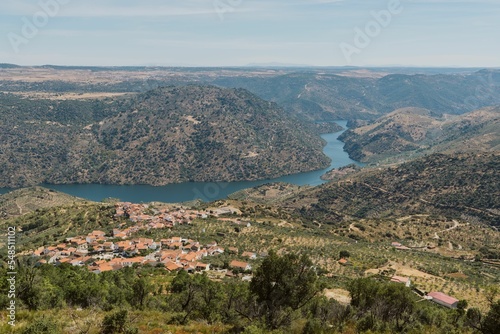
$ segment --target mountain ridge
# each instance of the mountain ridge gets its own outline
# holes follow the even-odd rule
[[[353,159],[369,162],[393,161],[399,158],[405,160],[412,156],[415,157],[438,152],[448,153],[459,152],[486,151],[498,151],[500,143],[500,135],[496,129],[500,126],[500,107],[487,107],[457,116],[451,115],[445,115],[441,117],[434,116],[430,110],[411,108],[403,108],[383,116],[371,123],[348,130],[339,137],[345,144],[345,149]]]

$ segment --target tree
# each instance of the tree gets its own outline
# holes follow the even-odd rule
[[[481,328],[481,324],[482,316],[481,311],[477,308],[471,308],[467,310],[465,323],[469,326],[475,329],[479,329]]]
[[[184,271],[180,271],[174,279],[171,285],[171,289],[172,294],[168,300],[170,305],[184,314],[178,317],[179,323],[184,323],[190,318],[201,318],[207,320],[210,324],[221,319],[223,311],[221,309],[225,303],[225,296],[222,285],[218,282],[211,281],[206,274],[198,275],[190,275]]]
[[[457,324],[459,319],[465,315],[466,313],[466,311],[465,311],[468,305],[468,302],[465,300],[460,300],[457,304],[457,308],[455,311],[456,314],[455,319],[455,324]]]
[[[341,250],[339,253],[339,258],[348,258],[350,257],[350,253],[349,252],[345,250]]]
[[[350,282],[347,289],[349,291],[351,298],[351,305],[359,308],[362,310],[370,308],[374,302],[376,296],[378,292],[379,287],[376,281],[368,278],[360,278],[362,279],[357,279]]]
[[[492,304],[491,308],[487,315],[485,317],[482,323],[481,330],[484,334],[499,334],[500,332],[500,301],[499,299],[496,303]]]
[[[30,310],[34,310],[38,309],[40,305],[41,293],[40,284],[42,280],[39,272],[29,260],[19,260],[19,258],[17,262],[18,270],[18,297],[26,306]]]
[[[129,322],[128,317],[128,310],[120,310],[105,316],[101,326],[101,334],[134,334],[139,333],[137,329],[129,326],[128,323]]]
[[[132,286],[133,293],[132,298],[132,302],[130,303],[134,306],[137,306],[138,308],[143,309],[147,297],[151,291],[151,287],[146,281],[144,278],[140,278],[136,279]]]
[[[485,297],[490,305],[490,306],[493,305],[497,296],[500,292],[500,288],[496,286],[490,285],[485,288],[484,293]]]
[[[252,294],[256,296],[257,302],[261,305],[262,309],[261,314],[265,316],[265,321],[268,328],[275,329],[290,322],[292,312],[301,308],[314,298],[321,289],[315,269],[310,259],[305,255],[300,255],[291,253],[280,257],[274,252],[270,252],[269,256],[265,259],[261,266],[257,269],[250,284],[250,290]]]
[[[406,325],[410,322],[415,306],[414,298],[410,290],[401,284],[389,283],[381,283],[369,278],[354,279],[348,286],[348,290],[351,296],[351,305],[357,308],[365,317],[362,322],[364,331],[370,329],[375,323],[374,317],[386,322],[393,322],[396,331],[401,332]]]

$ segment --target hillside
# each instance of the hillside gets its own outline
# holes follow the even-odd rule
[[[499,104],[500,71],[494,70],[484,70],[466,74],[405,74],[387,73],[381,77],[374,76],[356,77],[320,70],[316,71],[289,73],[267,77],[218,77],[213,83],[228,87],[240,87],[245,88],[265,99],[274,101],[283,106],[287,111],[301,115],[305,118],[322,119],[364,119],[373,120],[396,109],[411,107],[429,109],[436,115],[465,113],[481,107]]]
[[[30,213],[40,209],[47,208],[81,202],[85,200],[63,193],[40,187],[32,187],[15,190],[3,195],[0,195],[0,219],[10,218]]]
[[[63,242],[66,238],[73,237],[86,231],[90,231],[101,228],[108,225],[113,220],[114,208],[112,204],[83,201],[68,202],[64,203],[62,201],[58,204],[54,203],[45,207],[38,208],[37,211],[27,212],[20,216],[14,217],[4,220],[0,220],[0,226],[14,226],[18,229],[16,245],[19,251],[35,248],[53,242]],[[5,246],[5,242],[0,244],[0,248]]]
[[[113,157],[104,167],[102,181],[109,183],[147,183],[158,185],[180,181],[253,180],[318,169],[327,165],[327,158],[323,155],[321,139],[305,130],[303,126],[292,120],[276,105],[260,99],[245,90],[210,87],[190,86],[181,88],[164,88],[148,92],[138,97],[133,110],[105,120],[93,129],[99,141]]]
[[[434,117],[429,110],[413,108],[406,108],[400,109],[381,117],[370,124],[346,131],[340,138],[346,144],[345,149],[353,159],[369,162],[379,161],[391,157],[404,159],[410,157],[438,152],[448,153],[457,152],[499,151],[500,147],[500,107],[488,107],[458,116]]]
[[[214,85],[229,88],[244,88],[263,99],[275,102],[289,113],[309,121],[345,119],[352,120],[357,119],[374,120],[397,109],[411,107],[428,109],[438,116],[445,114],[460,114],[484,107],[499,104],[500,71],[491,69],[476,71],[465,69],[372,68],[368,69],[354,68],[284,68],[276,69],[254,68],[150,68],[60,67],[49,66],[33,68],[13,68],[0,71],[0,90],[16,93],[31,94],[36,92],[53,93],[61,98],[66,94],[143,92],[159,87],[171,85],[182,86],[193,83]]]
[[[500,226],[500,176],[498,172],[500,165],[500,155],[496,153],[466,153],[450,155],[434,154],[397,166],[373,169],[365,169],[339,180],[303,192],[285,200],[282,205],[309,219],[332,223],[342,221],[349,217],[364,218],[383,218],[404,216],[410,214],[433,214],[456,218],[471,222],[483,222]]]
[[[0,186],[14,187],[50,183],[81,183],[146,184],[159,185],[184,181],[245,180],[255,180],[323,168],[328,164],[328,158],[321,153],[323,143],[316,128],[306,127],[291,119],[277,105],[263,100],[242,89],[225,89],[213,87],[187,86],[181,87],[160,88],[137,96],[80,101],[30,100],[6,94],[1,96],[0,133],[0,151],[4,152],[0,157]]]
[[[90,171],[100,164],[104,158],[102,150],[92,134],[88,129],[88,125],[99,122],[108,117],[127,107],[128,99],[108,99],[73,101],[24,98],[11,94],[0,94],[0,187],[9,187],[13,188],[31,186],[43,183],[62,183],[77,182],[86,178],[85,171]]]
[[[203,212],[210,213],[206,219],[194,218],[189,224],[179,223],[167,228],[148,229],[150,218],[164,220],[166,207],[159,203],[133,205],[134,215],[147,215],[147,220],[135,222],[118,213],[125,203],[116,206],[100,203],[74,204],[46,209],[2,222],[1,226],[18,226],[16,250],[20,256],[18,278],[21,293],[16,301],[21,315],[16,326],[22,330],[44,316],[62,328],[61,333],[73,333],[75,323],[90,333],[101,333],[100,327],[110,313],[125,308],[131,313],[129,324],[138,327],[140,333],[187,332],[204,332],[225,333],[233,329],[256,324],[265,314],[247,313],[256,309],[255,299],[248,298],[249,274],[227,267],[236,259],[250,264],[255,278],[275,250],[279,254],[306,254],[311,259],[321,284],[316,298],[294,317],[293,328],[303,328],[303,318],[314,317],[319,306],[324,313],[341,310],[325,327],[335,326],[339,320],[352,323],[350,332],[360,331],[366,323],[357,314],[367,313],[353,303],[352,283],[361,277],[367,282],[386,285],[394,274],[411,278],[412,285],[421,291],[441,291],[461,300],[467,300],[469,308],[477,308],[484,314],[489,313],[488,291],[498,283],[499,273],[494,260],[499,257],[500,233],[482,224],[469,224],[427,215],[408,216],[391,219],[358,219],[334,225],[324,224],[321,219],[315,224],[304,224],[300,216],[292,217],[278,207],[231,200],[203,204]],[[471,333],[464,318],[457,320],[457,312],[433,304],[405,290],[415,300],[408,329],[417,327],[427,333],[435,333],[444,323],[458,333]],[[210,264],[210,268],[193,275],[168,269],[172,261],[162,259],[178,253],[195,254],[190,248],[199,242],[203,245],[214,244],[225,249],[222,253],[205,256],[186,265]],[[162,247],[125,257],[118,253],[95,251],[99,245],[150,242],[162,242]],[[68,255],[75,242],[87,236],[92,240],[86,257]],[[168,206],[168,211],[180,221],[183,214],[190,215],[193,209]],[[129,231],[125,241],[111,236],[114,229]],[[275,184],[270,187],[283,196],[289,190],[284,184]],[[169,243],[174,237],[182,240],[182,250],[173,250]],[[115,266],[116,261],[130,261],[136,259],[131,267]],[[390,244],[396,240],[409,247],[400,251]],[[229,214],[215,215],[229,207],[242,209]],[[105,232],[105,244],[94,235]],[[97,264],[105,272],[93,273]],[[291,333],[290,327],[285,327],[280,333]],[[419,319],[436,319],[430,324]],[[295,284],[291,287],[303,288],[304,284]],[[183,311],[183,305],[190,305],[188,311]],[[0,301],[5,308],[7,298]],[[30,288],[29,293],[23,293],[25,287]],[[5,267],[0,275],[7,276]],[[390,294],[390,306],[395,294]],[[390,318],[382,323],[386,328]],[[389,332],[398,332],[394,326]],[[28,265],[39,262],[34,268]],[[272,265],[269,270],[281,267]],[[339,262],[342,256],[347,262]],[[373,288],[367,295],[373,296]]]

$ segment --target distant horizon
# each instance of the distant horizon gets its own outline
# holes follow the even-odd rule
[[[435,66],[403,65],[368,65],[364,66],[358,65],[320,65],[282,64],[278,63],[272,64],[265,63],[261,64],[231,65],[222,65],[218,66],[214,65],[159,65],[145,64],[117,65],[98,65],[76,64],[60,65],[62,64],[26,64],[6,63],[0,62],[0,66],[5,65],[19,67],[64,67],[62,68],[77,67],[122,68],[144,67],[145,68],[319,68],[317,69],[325,68],[340,69],[344,68],[349,69],[378,69],[383,68],[406,69],[464,69],[479,70],[483,69],[488,70],[500,70],[500,66]]]
[[[243,67],[249,64],[305,64],[309,67],[340,67],[345,66],[368,67],[466,68],[500,68],[500,43],[495,42],[500,38],[500,3],[496,0],[289,0],[285,1],[273,0],[173,0],[169,1],[155,0],[142,1],[134,0],[82,1],[68,0],[0,1],[0,62],[36,66],[32,64],[61,64],[57,66],[99,66],[226,67]]]

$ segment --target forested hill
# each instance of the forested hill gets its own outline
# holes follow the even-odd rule
[[[157,185],[180,181],[247,180],[271,177],[322,168],[328,164],[328,159],[322,152],[322,143],[320,138],[289,117],[276,104],[265,101],[242,89],[225,89],[213,87],[189,86],[156,89],[139,96],[131,110],[114,117],[105,120],[93,128],[98,140],[113,157],[105,166],[103,179],[108,183],[149,183]]]
[[[322,141],[312,128],[306,128],[286,115],[276,104],[265,101],[242,89],[229,89],[201,86],[159,88],[136,96],[99,100],[51,100],[20,98],[10,94],[0,94],[0,153],[0,186],[18,187],[46,183],[80,183],[145,184],[160,185],[183,181],[250,180],[276,177],[282,175],[318,169],[328,166],[328,159],[322,152]]]
[[[366,169],[338,181],[334,181],[325,185],[304,191],[286,201],[282,204],[311,219],[334,223],[340,221],[349,216],[360,218],[376,218],[404,216],[410,214],[433,214],[459,218],[472,223],[485,222],[500,227],[500,153],[470,153],[450,155],[435,154],[396,166],[380,169]]]

